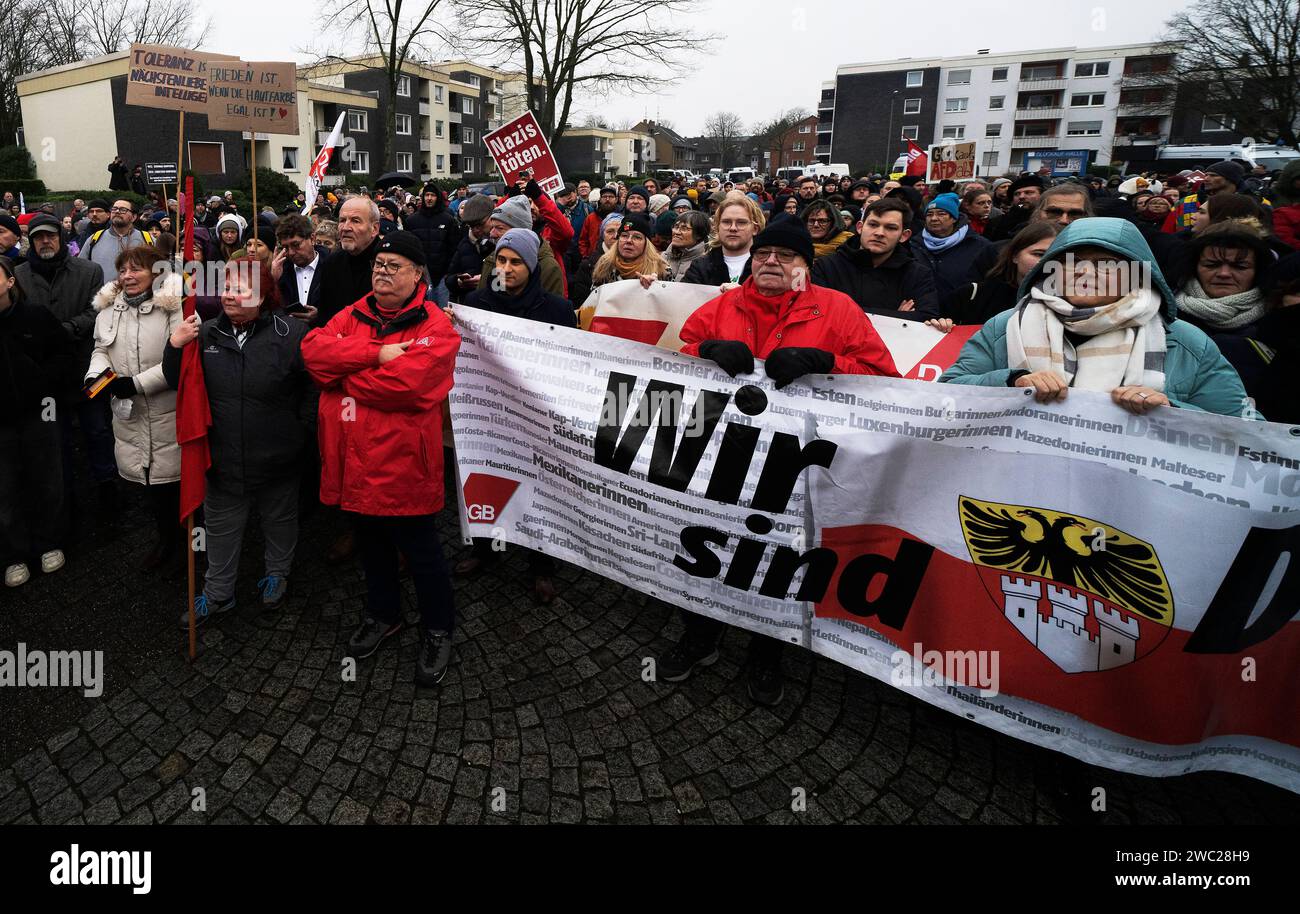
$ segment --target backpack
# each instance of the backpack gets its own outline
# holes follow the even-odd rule
[[[106,229],[102,229],[95,232],[88,238],[84,249],[88,258],[93,257],[93,248]],[[147,231],[141,230],[144,244],[149,245],[153,245],[153,236]]]

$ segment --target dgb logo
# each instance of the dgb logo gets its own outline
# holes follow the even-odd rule
[[[501,517],[509,501],[520,485],[519,481],[484,473],[470,473],[462,487],[468,521],[478,523],[494,523]]]
[[[488,504],[467,504],[467,517],[472,521],[485,522],[493,522],[496,518],[496,509],[494,505]]]

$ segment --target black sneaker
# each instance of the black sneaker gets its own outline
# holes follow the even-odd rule
[[[707,667],[719,660],[719,653],[716,645],[711,646],[692,643],[690,639],[684,637],[678,643],[658,660],[656,679],[667,682],[677,682],[687,680],[697,667]]]
[[[379,621],[367,616],[364,621],[349,639],[348,646],[349,655],[356,659],[361,659],[369,656],[375,652],[383,641],[399,632],[403,626],[401,621],[391,624]]]
[[[779,705],[784,695],[784,675],[780,663],[768,664],[751,661],[748,668],[747,683],[749,697],[757,704],[768,707]]]
[[[447,672],[451,656],[451,634],[439,631],[425,631],[416,661],[415,683],[420,686],[431,687],[440,683]]]

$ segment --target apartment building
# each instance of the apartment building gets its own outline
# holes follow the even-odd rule
[[[647,130],[639,129],[642,125],[625,130],[596,127],[569,127],[553,145],[552,150],[558,161],[561,173],[564,178],[593,176],[601,180],[611,179],[617,176],[644,176],[652,171],[652,163],[656,161],[656,144],[654,136]]]
[[[1123,158],[1128,147],[1166,142],[1234,142],[1241,137],[1229,125],[1194,114],[1166,89],[1153,85],[1173,61],[1167,45],[1150,43],[1090,48],[1065,48],[997,54],[982,50],[971,56],[899,60],[839,66],[835,80],[822,83],[818,111],[816,158],[823,162],[848,162],[855,172],[889,165],[906,149],[905,136],[923,147],[946,141],[977,141],[981,174],[992,175],[1029,169],[1031,162],[1063,152],[1086,153],[1092,163],[1104,165]]]
[[[118,155],[130,166],[153,162],[175,162],[178,149],[179,116],[162,110],[125,104],[129,52],[124,51],[24,75],[17,78],[17,89],[23,117],[25,141],[37,167],[37,175],[51,191],[107,188],[109,182],[108,163]],[[209,129],[206,114],[185,114],[184,167],[200,176],[208,189],[218,190],[238,183],[248,174],[251,154],[249,140],[254,139],[257,164],[281,172],[301,186],[316,154],[342,109],[359,114],[346,125],[346,135],[363,157],[372,145],[371,131],[376,99],[361,92],[312,81],[300,71],[297,82],[299,124],[297,134],[255,134]]]

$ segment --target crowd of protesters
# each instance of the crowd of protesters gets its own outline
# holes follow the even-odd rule
[[[899,376],[869,316],[888,315],[950,332],[958,325],[980,325],[942,382],[1031,388],[1041,403],[1064,398],[1070,387],[1102,391],[1131,413],[1178,407],[1296,424],[1300,316],[1300,162],[1267,177],[1229,160],[1197,173],[1057,180],[1030,173],[962,184],[868,175],[729,182],[705,179],[566,185],[552,196],[523,179],[502,198],[458,190],[450,200],[436,185],[329,193],[308,209],[301,196],[282,212],[241,213],[231,193],[196,201],[195,259],[217,283],[158,274],[179,255],[174,199],[142,212],[129,198],[79,200],[61,221],[50,210],[0,217],[0,360],[7,379],[0,416],[0,547],[8,587],[62,568],[82,453],[99,523],[109,528],[133,489],[155,518],[156,540],[143,569],[175,569],[181,548],[177,396],[185,347],[198,346],[207,391],[212,459],[205,500],[206,577],[193,609],[201,625],[235,606],[243,531],[256,508],[265,544],[259,599],[269,611],[284,604],[302,515],[323,504],[346,514],[346,530],[329,549],[331,562],[359,559],[366,581],[365,617],[348,644],[352,656],[366,657],[402,628],[399,576],[412,577],[422,633],[415,678],[426,687],[441,681],[452,658],[455,576],[475,575],[498,557],[486,542],[448,568],[434,518],[444,506],[443,412],[460,340],[446,308],[451,302],[548,324],[576,326],[592,292],[618,281],[693,283],[718,291],[681,328],[685,354],[713,361],[733,377],[755,372],[757,358],[777,387],[828,372]],[[659,660],[659,679],[679,682],[715,660],[725,626],[688,612],[684,637]],[[781,645],[756,636],[746,678],[752,699],[770,706],[782,698]],[[533,597],[544,604],[557,597],[552,557],[528,551]],[[1132,289],[1108,290],[1095,281],[1127,267],[1144,267],[1151,280]],[[182,317],[183,282],[196,282],[196,316]],[[136,177],[115,160],[113,190],[129,189]]]

